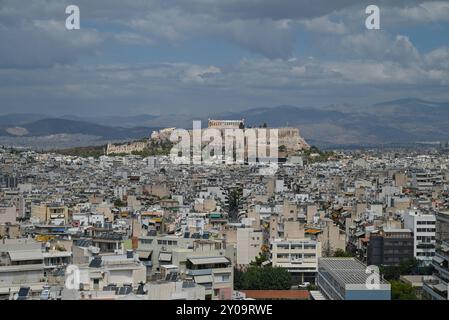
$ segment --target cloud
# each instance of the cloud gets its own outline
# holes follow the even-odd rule
[[[236,0],[174,0],[169,2],[158,0],[135,0],[127,3],[117,0],[79,0],[76,4],[80,7],[82,25],[94,23],[102,27],[104,33],[108,33],[107,28],[125,28],[129,30],[118,31],[114,38],[124,45],[154,45],[161,42],[179,43],[203,36],[220,38],[251,52],[273,59],[280,58],[286,59],[292,56],[293,49],[296,45],[295,26],[304,25],[309,31],[341,35],[346,34],[355,27],[354,16],[357,16],[357,26],[361,27],[364,17],[364,8],[368,4],[355,0],[330,1],[326,0],[299,0],[295,1],[285,0],[250,0],[246,1]],[[53,21],[58,23],[54,26],[64,30],[65,8],[71,1],[45,0],[28,1],[26,5],[15,0],[4,0],[0,9],[0,24],[6,28],[3,32],[16,31],[16,37],[26,38],[25,34],[30,32],[26,27],[36,21]],[[425,1],[389,1],[379,0],[378,4],[382,7],[382,20],[385,12],[387,22],[394,21],[390,16],[394,13],[400,19],[404,17],[426,21],[439,21],[448,16],[448,4],[443,2]],[[75,56],[70,59],[55,59],[61,62],[75,61]],[[52,46],[60,45],[59,41]]]
[[[328,16],[324,16],[315,18],[302,22],[305,27],[309,30],[315,32],[324,33],[337,34],[341,35],[346,33],[349,31],[345,24],[341,22],[334,22],[330,20]]]
[[[154,44],[154,41],[148,37],[146,37],[140,34],[132,32],[119,32],[121,33],[114,34],[113,37],[115,39],[120,43],[127,45],[150,45]]]
[[[366,1],[352,0],[335,1],[321,0],[247,0],[173,0],[169,1],[137,0],[125,3],[121,0],[77,0],[81,13],[81,31],[65,31],[65,7],[72,1],[42,0],[28,1],[26,5],[16,0],[2,0],[0,7],[0,41],[5,44],[0,51],[0,111],[19,110],[62,113],[78,112],[122,112],[125,107],[129,113],[148,105],[147,113],[157,109],[165,113],[180,110],[203,112],[212,108],[242,108],[283,104],[304,104],[315,105],[328,102],[379,101],[386,97],[409,95],[410,91],[423,96],[449,97],[447,91],[449,75],[449,50],[446,43],[424,50],[404,27],[399,34],[392,27],[447,21],[447,2],[423,1],[376,1],[381,8],[383,31],[367,31],[364,26]],[[139,64],[132,60],[139,55]]]

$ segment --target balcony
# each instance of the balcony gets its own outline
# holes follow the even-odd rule
[[[187,269],[186,271],[186,275],[193,276],[207,275],[211,275],[212,273],[212,269],[196,269],[198,270],[191,269]]]
[[[433,300],[446,300],[448,299],[448,295],[447,291],[448,287],[448,284],[444,282],[440,279],[439,278],[434,276],[429,276],[431,277],[425,277],[423,281],[423,291],[430,295],[431,296]]]

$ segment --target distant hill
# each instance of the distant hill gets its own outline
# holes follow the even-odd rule
[[[227,112],[211,114],[198,117],[184,114],[158,115],[100,116],[92,118],[73,116],[68,115],[60,118],[52,118],[37,114],[23,115],[16,114],[0,116],[0,137],[32,137],[49,136],[55,134],[81,134],[97,137],[103,141],[116,140],[138,139],[149,136],[152,131],[164,127],[175,127],[192,128],[192,120],[203,120],[202,126],[206,128],[208,118],[221,119],[245,119],[247,126],[257,126],[267,123],[269,127],[291,126],[299,128],[302,136],[309,142],[318,146],[343,145],[407,144],[425,141],[449,141],[449,102],[435,102],[411,98],[397,100],[378,103],[370,106],[363,106],[347,104],[336,104],[320,107],[301,107],[286,105],[282,105],[270,108],[254,108],[238,112]],[[82,145],[82,141],[75,144]]]
[[[42,114],[9,114],[5,115],[0,115],[0,126],[7,126],[9,125],[16,126],[46,118],[47,118],[47,116]]]
[[[368,107],[347,104],[341,105],[334,105],[317,108],[288,106],[279,106],[272,108],[258,108],[237,112],[217,114],[211,117],[219,119],[238,119],[245,118],[247,125],[257,126],[266,122],[269,127],[284,126],[292,126],[299,127],[302,135],[305,139],[319,145],[340,144],[377,144],[400,143],[413,143],[423,141],[442,141],[449,140],[449,102],[441,103],[410,98],[379,103]]]
[[[122,116],[117,116],[111,115],[99,116],[91,118],[69,115],[65,115],[57,118],[79,121],[95,123],[96,124],[106,126],[134,127],[143,127],[152,126],[152,121],[159,118],[159,116],[147,114],[138,114],[140,115]]]
[[[96,136],[103,139],[125,139],[129,138],[136,139],[150,136],[151,131],[158,128],[138,127],[129,128],[106,126],[100,125],[88,122],[54,118],[47,118],[31,122],[14,126],[7,125],[2,127],[0,130],[0,135],[7,136],[45,136],[59,134],[82,134]]]

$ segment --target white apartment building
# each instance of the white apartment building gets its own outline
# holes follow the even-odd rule
[[[404,215],[404,227],[413,231],[414,237],[414,257],[418,260],[425,265],[429,265],[432,261],[432,257],[435,256],[436,230],[436,216],[433,214],[426,214],[421,212],[417,210],[411,210]]]
[[[315,282],[318,264],[318,258],[321,257],[321,242],[305,238],[303,239],[286,239],[288,240],[275,239],[271,241],[271,256],[272,266],[286,268],[291,274],[293,278],[293,281],[297,281],[299,284],[305,282]]]
[[[263,242],[263,235],[261,231],[256,231],[252,228],[237,228],[237,265],[241,265],[245,266],[249,265],[251,261],[254,261],[257,256],[259,256]]]

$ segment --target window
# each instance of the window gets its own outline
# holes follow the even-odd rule
[[[215,275],[214,280],[217,283],[229,282],[230,280],[230,275],[228,274],[218,274],[220,275]]]
[[[143,244],[151,244],[153,240],[154,239],[140,239],[140,243]]]
[[[305,244],[304,247],[304,249],[315,249],[316,247],[316,245],[314,244]]]

